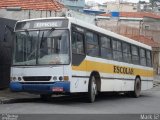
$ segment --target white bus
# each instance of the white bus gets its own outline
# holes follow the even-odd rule
[[[11,69],[11,78],[10,87],[12,91],[21,92],[37,93],[44,99],[49,97],[53,94],[83,93],[86,93],[86,97],[89,102],[94,102],[98,92],[121,92],[128,93],[135,97],[139,97],[141,90],[151,89],[153,85],[153,72],[151,52],[152,51],[151,47],[136,41],[87,23],[81,21],[74,18],[65,18],[58,17],[54,18],[45,18],[25,20],[17,22],[14,31],[14,39],[13,62]]]

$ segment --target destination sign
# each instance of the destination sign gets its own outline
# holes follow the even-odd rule
[[[34,24],[34,28],[42,28],[45,27],[43,28],[48,27],[57,27],[62,26],[62,21],[55,21],[57,22],[53,21],[55,22],[38,22]]]
[[[16,25],[15,30],[19,30],[30,29],[34,29],[49,28],[53,28],[51,27],[57,28],[61,28],[59,27],[64,28],[66,28],[68,25],[68,20],[66,19],[49,19],[45,20],[36,20],[28,21],[18,22]]]

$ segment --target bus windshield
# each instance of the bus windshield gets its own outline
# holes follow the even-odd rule
[[[68,30],[52,29],[51,30],[47,30],[27,31],[28,30],[16,32],[16,36],[14,42],[14,48],[13,61],[13,65],[41,65],[60,64],[69,64],[69,35]]]

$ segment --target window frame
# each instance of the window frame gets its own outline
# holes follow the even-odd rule
[[[133,44],[131,46],[131,52],[132,60],[132,64],[137,65],[141,65],[140,62],[140,57],[139,46],[137,46]],[[134,55],[133,52],[133,51],[132,47],[136,47],[137,49],[137,51],[138,55]],[[133,63],[133,57],[138,57],[138,63]]]
[[[94,55],[90,55],[88,56],[96,57],[104,59],[113,60],[113,61],[124,62],[125,64],[124,58],[124,54],[128,54],[130,53],[123,52],[123,44],[125,43],[129,45],[130,47],[131,62],[126,62],[129,64],[131,64],[143,66],[143,65],[140,64],[140,50],[141,48],[145,50],[146,51],[150,51],[151,57],[151,66],[148,66],[147,63],[147,55],[146,58],[146,66],[149,67],[153,67],[152,60],[152,51],[146,48],[141,47],[138,45],[136,45],[118,38],[108,35],[104,34],[100,32],[95,31],[91,29],[78,25],[74,24],[71,25],[84,29],[83,30],[85,31],[83,32],[82,32],[84,36],[84,50],[86,55],[88,55],[87,52],[87,45],[86,34],[85,34],[87,31],[92,32],[92,33],[97,35],[97,40],[98,40],[97,44],[92,44],[97,46],[97,50],[99,51],[98,53],[98,57],[97,55],[93,56]],[[110,49],[106,47],[102,47],[101,44],[101,37],[106,37],[110,39],[110,43],[111,47]],[[111,50],[112,58],[113,59],[109,59],[107,58],[102,56],[101,52],[101,48],[105,48],[106,49]],[[120,42],[121,44],[121,51],[119,50],[114,50],[113,47],[113,42],[114,40]],[[114,51],[121,52],[122,54],[122,59],[121,61],[119,60],[114,59]],[[138,55],[136,55],[132,54],[132,46],[137,48],[137,51]],[[138,63],[135,63],[133,62],[133,58],[134,56],[138,57]],[[93,43],[88,43],[90,44],[91,44]]]
[[[84,33],[85,38],[83,39],[85,39],[85,43],[86,55],[94,57],[100,57],[100,46],[99,33],[91,30],[89,29],[85,29],[85,35]],[[94,55],[88,54],[88,46],[87,48],[88,43],[90,45],[95,45],[96,46],[98,51],[98,55]],[[97,37],[97,44],[92,43],[87,41],[86,37],[86,33],[89,32],[93,34],[93,38],[94,40],[94,35],[98,36]]]
[[[139,49],[140,62],[140,65],[145,66],[147,66],[147,62],[146,49],[141,47]],[[145,59],[145,65],[142,65],[141,63],[141,59]],[[141,55],[141,50],[144,50],[144,54],[145,54],[143,58]]]
[[[85,29],[83,28],[73,24],[71,28],[71,39],[72,37],[71,41],[71,46],[72,48],[72,44],[73,36],[72,36],[74,31],[76,34],[76,38],[78,34],[81,34],[83,38],[83,53],[81,53],[73,52],[73,50],[71,47],[72,50],[72,54],[85,55],[86,55],[85,42],[85,38],[84,33],[75,29],[72,28],[75,27],[79,27],[81,29]],[[76,45],[77,43],[77,37],[76,39]],[[77,50],[77,49],[76,48],[76,50]]]
[[[149,59],[150,63],[152,64],[150,66],[146,63],[148,67],[152,67],[153,66],[152,63],[152,52],[150,50],[146,50],[146,61],[147,63]],[[147,52],[151,53],[150,54],[150,59],[147,58]]]
[[[116,38],[112,38],[114,37],[110,38],[112,39],[112,50],[113,56],[113,60],[120,62],[124,62],[123,59],[122,45],[122,42],[123,44],[122,40],[120,40]],[[114,59],[114,52],[121,52],[122,58],[122,60],[118,60]],[[117,45],[118,41],[121,45],[120,51],[117,47],[117,46],[116,47],[116,49],[113,48],[113,41],[117,42],[116,43],[116,45]]]
[[[127,63],[132,64],[133,63],[132,60],[132,52],[131,47],[132,45],[130,43],[126,42],[122,42],[122,50],[123,62],[127,62]],[[129,52],[124,52],[123,49],[124,44],[128,44],[129,48]],[[131,58],[130,62],[126,61],[125,61],[124,54],[130,55],[130,60]]]
[[[108,59],[109,60],[113,60],[113,55],[112,42],[112,38],[109,36],[101,34],[99,38],[100,44],[100,54],[101,58]],[[107,50],[111,50],[111,56],[112,54],[111,59],[107,58],[108,57],[103,57],[102,54],[102,49],[101,51],[102,48],[106,49]],[[108,38],[110,41],[110,48],[104,47],[103,47],[101,41],[102,43],[102,39],[101,38],[103,37]]]

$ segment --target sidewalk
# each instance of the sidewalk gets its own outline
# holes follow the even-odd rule
[[[15,102],[17,101],[15,100],[22,100],[23,102],[24,99],[28,99],[39,98],[39,95],[29,94],[30,93],[17,92],[13,92],[9,90],[11,89],[3,89],[5,90],[0,90],[0,104],[4,104],[12,102],[16,101]]]

